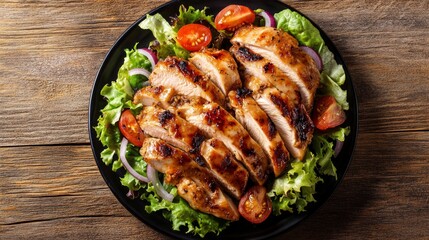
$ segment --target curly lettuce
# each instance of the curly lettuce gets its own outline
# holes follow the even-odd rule
[[[179,14],[177,18],[175,18],[175,20],[173,24],[173,31],[178,32],[180,28],[184,26],[185,25],[197,22],[205,22],[209,24],[215,28],[215,25],[213,21],[213,15],[207,15],[206,13],[207,7],[201,10],[200,9],[196,9],[190,5],[187,9],[184,5],[181,5],[179,9]]]
[[[150,62],[147,57],[141,54],[136,50],[137,43],[134,48],[130,50],[128,49],[125,50],[126,55],[123,63],[118,72],[117,79],[110,84],[103,87],[100,93],[106,100],[107,102],[106,106],[101,111],[101,115],[98,119],[98,123],[95,129],[97,137],[105,148],[101,153],[101,160],[107,165],[112,164],[112,170],[115,171],[121,167],[120,161],[118,161],[119,151],[121,139],[121,135],[117,123],[124,108],[130,108],[134,113],[138,112],[141,106],[132,103],[132,98],[134,93],[134,89],[139,88],[147,79],[143,76],[139,76],[138,78],[129,76],[128,71],[134,68],[144,68],[150,70],[151,66]]]

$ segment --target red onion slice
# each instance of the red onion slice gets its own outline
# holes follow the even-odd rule
[[[334,155],[332,156],[336,157],[338,156],[343,146],[344,142],[339,140],[336,140],[334,151]]]
[[[153,70],[155,66],[158,61],[158,59],[155,53],[149,49],[147,48],[140,48],[142,49],[137,49],[137,51],[147,57],[151,64],[152,68],[152,70]]]
[[[264,10],[263,11],[258,13],[258,15],[264,18],[266,28],[267,27],[276,27],[276,23],[274,18],[271,14]]]
[[[124,137],[121,142],[120,149],[120,159],[123,165],[128,172],[135,178],[140,181],[148,183],[149,181],[149,179],[147,177],[143,176],[134,170],[131,166],[127,160],[125,155],[126,151],[127,143],[128,145],[128,140]]]
[[[138,75],[143,75],[147,78],[149,78],[150,72],[143,68],[136,68],[129,70],[128,73],[130,76],[136,75],[140,74]]]
[[[162,185],[159,179],[158,175],[158,171],[148,164],[147,167],[147,172],[149,180],[151,181],[154,186],[156,193],[162,198],[172,203],[174,196],[166,191]]]
[[[300,46],[301,49],[305,52],[314,60],[319,71],[322,71],[323,69],[323,64],[322,60],[320,56],[316,51],[309,47],[305,46]]]

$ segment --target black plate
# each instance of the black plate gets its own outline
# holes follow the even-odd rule
[[[140,47],[146,47],[153,37],[150,31],[139,29],[138,24],[145,18],[145,14],[128,28],[119,38],[110,50],[104,60],[96,77],[91,96],[89,111],[89,129],[91,145],[96,162],[105,181],[118,200],[135,216],[148,225],[157,230],[174,238],[187,239],[197,239],[198,237],[182,232],[172,231],[171,224],[158,213],[148,215],[144,209],[144,202],[140,200],[132,200],[126,197],[127,189],[120,184],[119,177],[122,176],[121,171],[114,173],[111,168],[103,163],[100,157],[103,147],[96,137],[93,127],[97,125],[97,120],[100,115],[100,111],[107,103],[100,94],[102,87],[112,81],[116,80],[117,73],[125,56],[124,48],[132,49],[137,41]],[[277,217],[271,217],[263,223],[258,225],[253,225],[243,220],[233,223],[217,237],[223,239],[260,239],[269,238],[286,231],[311,214],[327,200],[343,177],[351,160],[357,132],[357,101],[349,73],[340,55],[334,45],[326,35],[317,25],[312,23],[318,28],[328,47],[334,54],[338,63],[344,65],[346,76],[346,82],[344,86],[348,93],[348,101],[351,109],[347,113],[347,125],[351,126],[351,132],[345,141],[343,149],[339,156],[334,161],[338,175],[338,182],[331,178],[326,178],[323,184],[317,185],[316,203],[308,204],[306,213],[294,214],[285,213]],[[253,9],[261,8],[270,12],[275,13],[287,8],[294,9],[283,3],[275,1],[249,1],[245,0],[227,1],[180,0],[167,3],[153,10],[148,14],[160,13],[167,19],[178,14],[179,5],[192,6],[198,9],[209,6],[208,12],[214,15],[227,5],[235,3],[245,5]],[[208,238],[218,238],[213,235],[207,235]]]

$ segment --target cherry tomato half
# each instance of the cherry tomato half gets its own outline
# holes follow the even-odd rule
[[[320,130],[324,130],[338,126],[342,124],[346,119],[346,115],[339,104],[338,104],[333,96],[323,96],[315,100],[315,105],[313,110],[312,119],[314,123],[316,128]]]
[[[244,24],[250,24],[254,22],[256,16],[254,12],[249,8],[245,6],[239,5],[229,5],[223,9],[216,15],[215,20],[215,25],[216,29],[221,30],[233,30],[238,27]]]
[[[143,132],[138,124],[136,119],[129,109],[128,109],[123,112],[122,113],[119,122],[119,128],[122,135],[130,142],[134,145],[140,148],[145,137]]]
[[[272,211],[272,203],[269,197],[267,196],[265,187],[256,185],[249,189],[246,193],[240,200],[238,209],[240,214],[247,220],[251,222],[256,224],[261,223],[268,218]]]
[[[212,38],[211,32],[209,28],[203,25],[199,24],[187,24],[180,28],[177,34],[177,40],[182,47],[189,51],[197,51],[206,46],[211,42]]]

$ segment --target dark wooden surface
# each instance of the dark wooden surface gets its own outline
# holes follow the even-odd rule
[[[97,71],[107,51],[123,31],[134,21],[152,8],[166,2],[157,0],[141,1],[63,1],[19,1],[3,0],[0,6],[0,239],[34,238],[41,239],[73,238],[90,239],[166,239],[163,235],[154,231],[136,219],[117,201],[104,182],[96,166],[89,144],[87,124],[89,94]],[[278,239],[429,239],[429,231],[429,1],[376,0],[368,1],[343,0],[339,1],[283,1],[303,12],[322,27],[337,46],[349,68],[359,99],[360,128],[354,158],[342,183],[325,205],[313,215]]]

